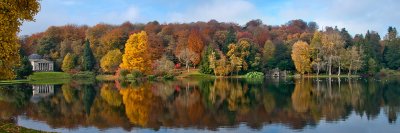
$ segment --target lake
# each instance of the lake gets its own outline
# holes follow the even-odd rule
[[[100,82],[87,82],[73,81],[69,83],[53,85],[47,84],[34,84],[0,85],[0,120],[15,123],[21,126],[39,130],[57,132],[189,132],[308,132],[385,132],[400,132],[400,125],[396,118],[400,112],[400,80],[384,80],[356,78],[318,78],[298,79],[286,78],[282,79],[276,78],[269,78],[262,80],[228,79],[178,79],[174,81],[156,82],[139,81],[123,82],[118,81]]]

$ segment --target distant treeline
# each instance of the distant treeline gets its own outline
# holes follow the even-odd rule
[[[242,26],[234,23],[223,23],[212,19],[208,22],[178,23],[161,24],[155,21],[144,24],[134,24],[127,22],[120,25],[113,25],[101,23],[92,27],[88,26],[67,25],[63,26],[51,26],[46,31],[20,37],[21,49],[21,55],[26,56],[35,53],[55,62],[55,70],[73,72],[84,70],[90,70],[102,73],[115,73],[120,67],[130,70],[137,69],[147,74],[166,74],[162,70],[174,69],[182,66],[200,68],[201,73],[220,75],[229,75],[242,74],[253,71],[267,72],[272,69],[277,68],[302,74],[315,73],[340,74],[340,72],[363,74],[373,74],[383,68],[400,69],[400,43],[396,28],[390,27],[383,40],[376,31],[369,31],[365,34],[358,34],[351,36],[345,28],[329,27],[320,28],[316,22],[306,22],[302,20],[292,20],[283,25],[277,26],[263,24],[261,20],[251,20]],[[84,54],[85,44],[89,44],[94,57],[93,68],[85,68],[85,58],[89,56]],[[144,60],[145,66],[127,66],[126,61],[139,58]],[[167,67],[161,67],[168,63]]]

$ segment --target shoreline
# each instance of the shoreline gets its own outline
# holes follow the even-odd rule
[[[39,133],[46,133],[46,132],[38,130],[28,128],[21,126],[19,126],[13,123],[8,122],[0,121],[0,132],[11,133],[20,132]]]
[[[36,72],[28,77],[27,79],[5,80],[0,80],[0,85],[8,85],[25,83],[36,84],[53,84],[66,83],[72,80],[87,80],[90,78],[74,78],[74,75],[62,72]],[[206,74],[199,73],[198,71],[190,71],[192,72],[182,73],[178,75],[174,77],[176,78],[174,79],[183,79],[187,78],[194,79],[208,79],[231,78],[246,78],[245,75],[223,76],[218,76]],[[309,75],[288,75],[285,77],[279,77],[265,76],[265,78],[359,78],[364,76],[358,75],[346,75],[348,74],[340,75],[332,75],[330,76],[325,74],[319,75],[311,74]],[[95,80],[102,81],[106,81],[121,80],[120,78],[110,74],[101,74],[92,76]],[[400,76],[400,75],[388,75],[391,76]],[[158,77],[155,79],[163,79],[159,77]],[[127,79],[131,79],[131,77],[127,77]]]

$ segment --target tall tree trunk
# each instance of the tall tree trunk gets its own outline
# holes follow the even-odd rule
[[[189,61],[186,61],[185,63],[188,73],[189,71]]]
[[[348,76],[349,78],[351,74],[352,64],[352,60],[349,67]]]
[[[328,68],[329,66],[328,71],[330,77],[332,73],[332,55],[330,55],[329,57],[328,64]]]
[[[320,61],[317,59],[319,59],[319,54],[317,52],[317,58],[316,59],[318,60],[317,64],[317,76],[319,76],[320,68]]]
[[[338,76],[340,76],[341,72],[341,63],[339,59],[338,63],[339,62],[338,72]]]

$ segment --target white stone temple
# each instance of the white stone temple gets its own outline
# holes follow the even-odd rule
[[[53,70],[54,63],[52,61],[48,61],[48,60],[42,58],[40,55],[36,54],[33,54],[29,56],[29,60],[31,63],[33,70],[34,71],[53,71],[54,69]]]

